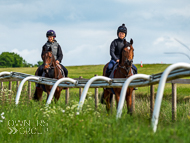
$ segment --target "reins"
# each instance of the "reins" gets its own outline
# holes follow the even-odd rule
[[[132,67],[131,66],[126,68],[126,66],[120,66],[120,64],[118,68],[120,69],[124,69],[126,73],[126,74],[121,71],[123,70],[119,70],[120,73],[126,77],[126,78],[131,76],[133,74],[128,75],[130,70]]]

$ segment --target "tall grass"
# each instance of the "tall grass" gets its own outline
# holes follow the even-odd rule
[[[150,107],[149,99],[150,91],[149,87],[140,87],[136,92],[136,96],[135,111],[132,116],[128,115],[126,105],[125,105],[121,119],[116,120],[116,110],[115,107],[112,114],[107,113],[104,105],[99,104],[97,111],[95,108],[94,93],[94,89],[90,89],[84,104],[82,112],[78,115],[76,115],[76,110],[79,100],[78,89],[70,89],[70,99],[67,105],[65,103],[65,94],[63,90],[60,99],[56,104],[54,102],[48,106],[45,106],[46,94],[44,93],[42,102],[29,101],[28,99],[27,90],[23,90],[17,107],[14,102],[16,92],[16,86],[14,86],[12,91],[5,89],[0,92],[0,114],[4,113],[0,119],[0,142],[47,142],[45,143],[54,142],[62,142],[67,143],[72,142],[101,142],[105,143],[118,142],[170,142],[190,142],[190,138],[189,134],[190,130],[190,102],[184,102],[183,97],[185,96],[189,96],[189,85],[178,85],[177,94],[178,92],[177,116],[177,120],[173,122],[172,120],[171,105],[171,85],[166,83],[166,86],[162,103],[157,132],[153,134],[150,121]],[[68,67],[70,74],[69,76],[76,79],[79,75],[85,78],[91,78],[96,74],[101,75],[101,70],[103,66],[98,66]],[[144,72],[146,74],[161,72],[168,65],[145,65],[141,69],[138,64],[139,72],[140,73]],[[32,94],[34,91],[35,85],[33,83],[32,88]],[[157,86],[155,86],[155,91],[157,91]],[[99,90],[100,95],[103,90]],[[14,130],[12,134],[10,130]],[[26,84],[24,88],[28,87]],[[18,130],[16,133],[14,129]]]

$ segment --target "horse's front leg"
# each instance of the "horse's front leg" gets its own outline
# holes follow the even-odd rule
[[[62,88],[58,87],[55,92],[54,96],[55,98],[54,99],[55,103],[59,100]]]
[[[126,96],[126,100],[128,112],[127,113],[131,115],[132,115],[132,96],[133,88],[128,88],[127,91]]]
[[[120,99],[120,95],[121,89],[117,88],[115,90],[114,88],[115,95],[116,105],[116,109],[117,111],[119,101]]]
[[[109,114],[110,108],[110,91],[109,93],[108,89],[104,89],[103,95],[104,99],[102,100],[105,100],[106,104],[106,109]]]

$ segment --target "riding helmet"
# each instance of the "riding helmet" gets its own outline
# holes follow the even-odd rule
[[[118,36],[119,32],[121,32],[125,33],[125,38],[127,34],[127,27],[126,29],[125,24],[122,24],[122,25],[118,27],[117,34]]]
[[[46,37],[51,36],[56,37],[56,33],[52,30],[49,30],[48,32],[47,30]]]

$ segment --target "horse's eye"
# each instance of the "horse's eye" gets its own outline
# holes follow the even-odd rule
[[[129,45],[128,47],[127,47],[129,51],[130,49]]]

